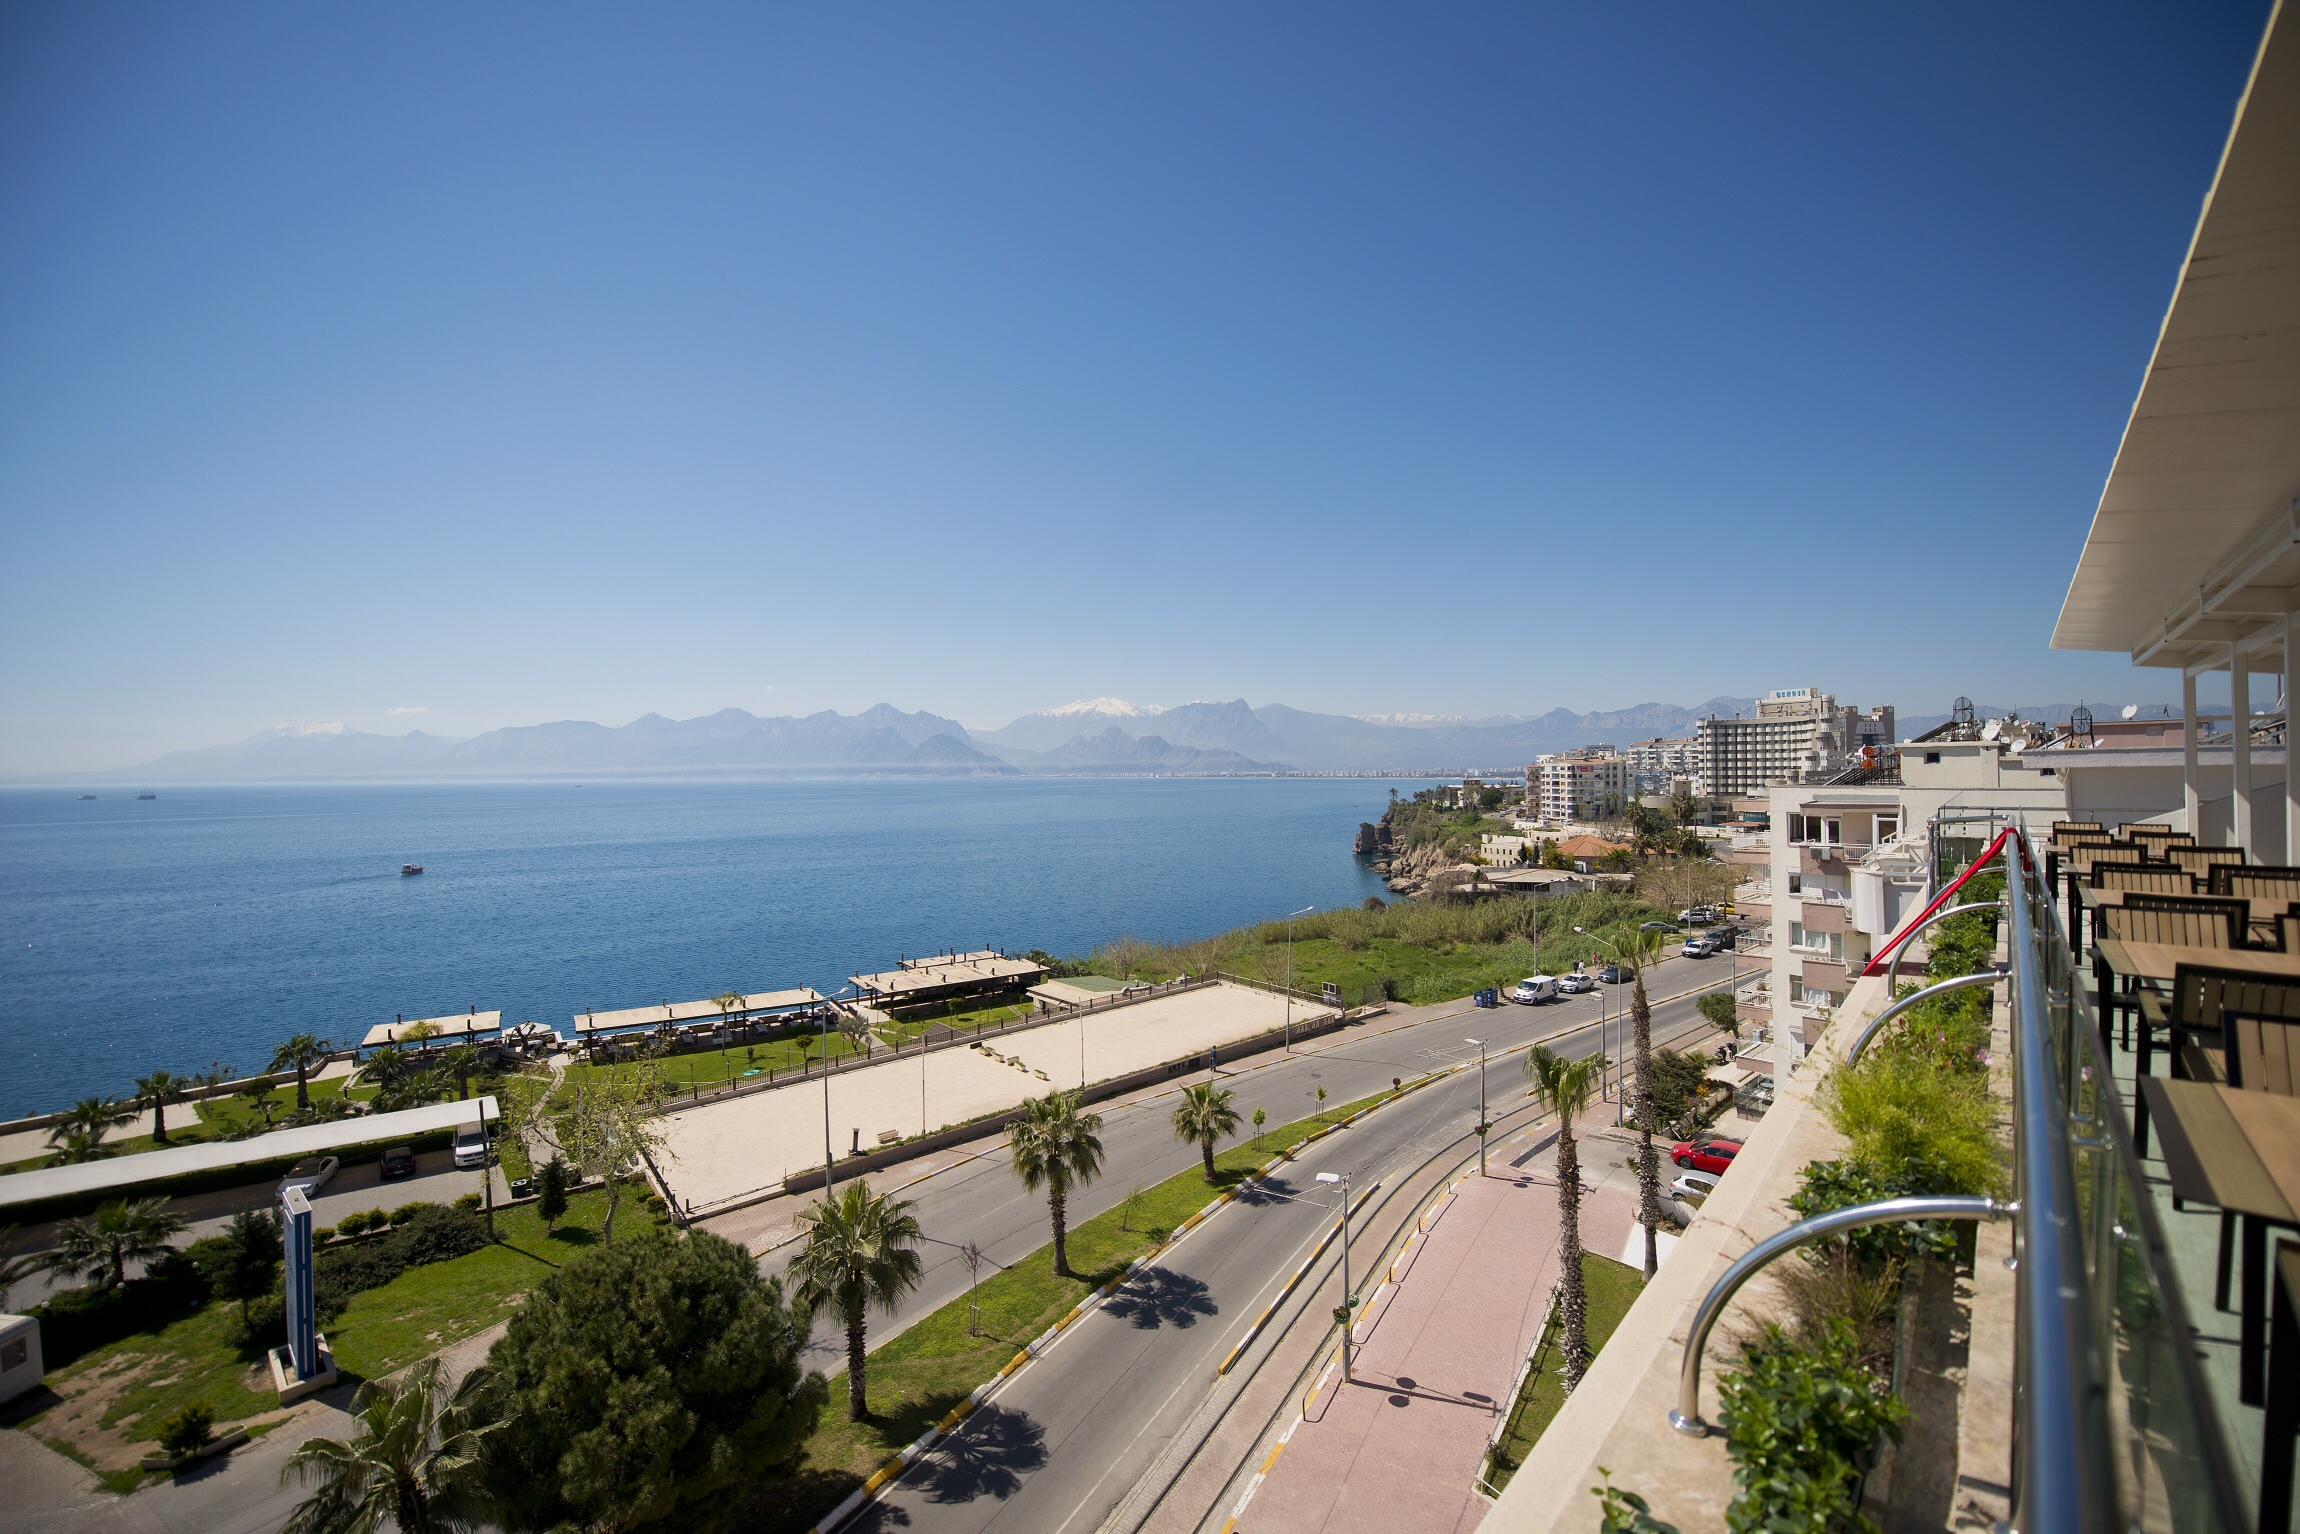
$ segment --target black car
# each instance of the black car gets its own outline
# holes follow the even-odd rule
[[[380,1164],[380,1178],[385,1181],[414,1175],[417,1167],[412,1147],[402,1145],[388,1148],[383,1153]]]
[[[1607,964],[1598,971],[1598,978],[1602,983],[1611,984],[1627,983],[1635,978],[1635,970],[1628,966],[1619,964]]]

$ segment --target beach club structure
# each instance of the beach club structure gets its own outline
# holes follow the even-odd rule
[[[925,1004],[982,999],[1023,991],[1045,979],[1046,969],[1035,961],[1009,956],[992,948],[969,952],[900,959],[897,970],[849,977],[862,1003],[890,1010]]]
[[[801,987],[741,995],[730,1006],[724,997],[617,1010],[604,1013],[588,1011],[573,1018],[577,1042],[593,1054],[613,1052],[655,1034],[677,1044],[706,1044],[750,1039],[767,1030],[816,1015],[827,999],[811,988]]]
[[[425,1048],[475,1042],[499,1036],[503,1030],[501,1010],[483,1011],[474,1008],[463,1014],[425,1019],[395,1018],[394,1023],[371,1026],[361,1041],[360,1051],[378,1050],[413,1043]]]

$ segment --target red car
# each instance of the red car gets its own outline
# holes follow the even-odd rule
[[[1720,1175],[1729,1169],[1741,1146],[1740,1142],[1726,1139],[1704,1139],[1676,1143],[1670,1154],[1675,1166]]]

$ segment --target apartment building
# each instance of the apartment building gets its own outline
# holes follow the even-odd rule
[[[1890,705],[1863,711],[1850,705],[1840,706],[1834,696],[1812,688],[1776,689],[1759,701],[1754,718],[1709,718],[1698,722],[1693,763],[1696,793],[1722,797],[1759,791],[1775,784],[1810,778],[1858,756],[1864,747],[1881,749],[1894,743],[1895,713]]]
[[[1700,777],[1699,742],[1697,738],[1669,739],[1659,737],[1630,745],[1623,754],[1630,775],[1632,792],[1638,794],[1666,794],[1677,778],[1697,783]]]
[[[1616,817],[1622,813],[1630,794],[1627,762],[1619,755],[1589,756],[1576,752],[1554,757],[1535,765],[1538,792],[1534,801],[1543,822],[1558,825]]]

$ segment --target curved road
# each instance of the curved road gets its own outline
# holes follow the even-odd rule
[[[1426,1173],[1429,1159],[1472,1131],[1479,1107],[1479,1073],[1472,1068],[1427,1087],[1318,1144],[1196,1231],[1070,1331],[894,1483],[850,1528],[1083,1530],[1097,1528],[1170,1445],[1216,1387],[1216,1369],[1332,1224],[1332,1195],[1315,1174],[1346,1172],[1369,1212],[1385,1197],[1374,1186]],[[1403,1011],[1289,1055],[1263,1056],[1225,1077],[1243,1117],[1262,1105],[1275,1125],[1313,1114],[1320,1085],[1338,1105],[1433,1069],[1477,1059],[1465,1035],[1498,1052],[1571,1029],[1555,1046],[1576,1056],[1599,1048],[1599,997],[1593,993],[1542,1006],[1476,1010],[1465,1001]],[[1045,1207],[994,1153],[931,1176],[905,1192],[932,1244],[923,1282],[889,1322],[873,1324],[877,1341],[965,1292],[968,1277],[954,1247],[971,1239],[1000,1265],[1020,1260],[1047,1242]],[[1105,1174],[1071,1201],[1080,1221],[1195,1163],[1196,1151],[1172,1139],[1167,1094],[1104,1107]],[[1241,1384],[1315,1294],[1319,1313],[1335,1303],[1337,1254],[1330,1248],[1266,1333],[1248,1347],[1223,1389]],[[1657,998],[1730,983],[1730,961],[1668,959],[1647,975]],[[1655,1005],[1656,1036],[1690,1046],[1714,1042],[1689,996]],[[1525,1101],[1521,1069],[1514,1055],[1489,1068],[1490,1111],[1496,1118]],[[817,1334],[815,1364],[828,1370],[844,1366],[837,1340]],[[1380,1227],[1351,1241],[1360,1264],[1379,1260]],[[1628,988],[1607,986],[1609,1015]],[[766,1271],[779,1272],[788,1250],[770,1254]]]

